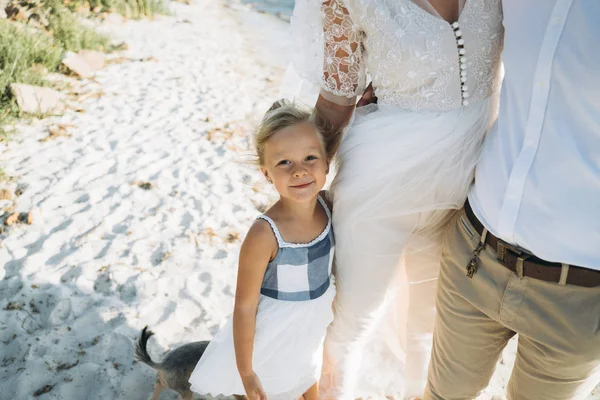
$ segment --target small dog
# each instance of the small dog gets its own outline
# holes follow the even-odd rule
[[[148,354],[146,348],[148,340],[154,333],[145,326],[142,331],[139,339],[135,346],[135,359],[140,362],[144,363],[151,367],[157,371],[157,380],[151,400],[158,400],[163,389],[166,388],[176,391],[180,396],[182,400],[193,400],[193,393],[190,388],[189,378],[199,360],[204,353],[209,343],[208,341],[203,341],[186,344],[168,352],[161,363],[155,363]],[[244,400],[244,396],[234,395],[235,400]]]

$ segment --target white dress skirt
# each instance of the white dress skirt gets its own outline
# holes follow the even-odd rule
[[[261,295],[258,307],[253,354],[253,367],[263,386],[269,400],[296,400],[319,380],[322,364],[324,335],[333,318],[332,303],[336,290],[332,279],[330,286],[324,294],[316,299],[305,301],[284,301]],[[227,321],[210,343],[190,377],[191,390],[197,393],[214,396],[221,395],[246,394],[236,366],[233,333],[232,316]]]
[[[332,185],[334,206],[333,223],[336,234],[336,259],[337,297],[335,301],[335,318],[329,330],[325,346],[325,360],[320,392],[323,399],[346,399],[348,392],[365,399],[406,398],[422,395],[426,381],[435,312],[435,293],[441,255],[441,241],[445,223],[464,203],[486,130],[490,122],[494,99],[488,99],[454,110],[437,112],[427,111],[406,111],[391,107],[373,105],[358,109],[354,121],[342,141],[339,152],[339,168]]]

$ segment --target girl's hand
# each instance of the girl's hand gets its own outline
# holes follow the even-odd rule
[[[247,395],[248,400],[267,400],[267,396],[257,375],[253,371],[251,374],[242,378],[243,385],[246,392],[246,397]]]

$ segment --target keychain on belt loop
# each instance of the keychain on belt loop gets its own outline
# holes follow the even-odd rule
[[[473,252],[473,256],[469,262],[467,266],[467,277],[472,278],[477,271],[478,267],[477,266],[477,259],[480,252],[484,249],[486,237],[488,232],[487,228],[484,227],[481,236],[480,241],[476,248]]]

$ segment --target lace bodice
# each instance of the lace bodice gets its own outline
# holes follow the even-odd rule
[[[341,104],[353,104],[355,97],[363,93],[369,74],[380,104],[409,109],[445,110],[460,107],[474,101],[485,99],[499,89],[500,77],[500,56],[503,41],[501,0],[467,0],[456,24],[452,25],[408,0],[298,0],[292,24],[292,34],[304,48],[293,57],[297,68],[305,78],[316,73],[318,68],[307,64],[322,61],[319,83],[324,97]],[[320,21],[315,21],[315,7],[309,2],[320,3]],[[320,23],[321,37],[314,31]],[[321,47],[322,57],[315,48],[308,47]]]

